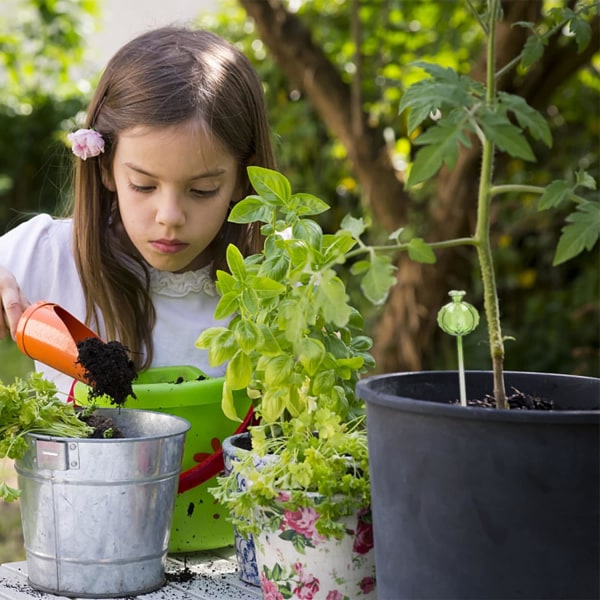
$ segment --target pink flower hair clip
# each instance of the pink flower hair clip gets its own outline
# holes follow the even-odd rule
[[[95,157],[104,152],[105,143],[101,134],[95,130],[89,129],[80,129],[75,132],[68,134],[68,138],[72,143],[72,151],[74,155],[84,160],[91,157]]]

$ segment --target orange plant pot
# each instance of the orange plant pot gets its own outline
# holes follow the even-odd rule
[[[59,305],[50,302],[40,301],[29,306],[22,315],[17,325],[16,338],[17,345],[22,353],[80,381],[88,383],[84,375],[84,369],[77,363],[78,357],[77,343],[91,337],[98,338],[99,336]]]

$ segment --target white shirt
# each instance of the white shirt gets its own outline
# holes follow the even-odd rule
[[[72,219],[55,219],[45,214],[40,214],[14,228],[0,238],[0,264],[14,275],[21,288],[23,295],[32,303],[42,300],[58,304],[82,322],[85,318],[85,302],[72,251]],[[225,324],[214,320],[214,311],[219,299],[214,283],[210,276],[210,266],[199,270],[178,274],[150,269],[150,290],[156,313],[156,323],[153,331],[154,351],[153,367],[192,365],[211,376],[222,376],[226,366],[209,367],[207,351],[195,348],[195,342],[200,333],[208,327]],[[34,368],[56,384],[60,392],[69,393],[73,379],[37,361]],[[96,332],[106,341],[103,330]]]

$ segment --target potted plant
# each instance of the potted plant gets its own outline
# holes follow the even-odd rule
[[[117,408],[79,410],[59,398],[56,387],[39,373],[34,373],[26,380],[17,379],[11,384],[0,383],[0,456],[14,459],[18,475],[19,491],[0,482],[0,498],[11,502],[19,496],[29,582],[35,589],[63,596],[121,597],[144,593],[160,588],[166,581],[164,567],[185,437],[190,423],[175,416],[147,411]]]
[[[346,216],[336,234],[324,234],[313,217],[329,208],[325,202],[307,193],[292,193],[288,179],[281,173],[258,167],[248,167],[248,175],[256,193],[233,206],[229,219],[239,223],[261,221],[265,242],[261,253],[244,259],[235,245],[227,247],[228,272],[218,271],[217,288],[221,296],[215,315],[218,319],[230,318],[229,325],[204,330],[196,344],[208,350],[211,363],[215,365],[228,361],[223,389],[223,410],[232,418],[237,419],[231,392],[244,389],[252,399],[260,423],[250,428],[251,452],[239,453],[213,492],[230,510],[238,530],[255,535],[263,591],[290,597],[372,597],[374,585],[370,515],[370,490],[364,405],[354,392],[360,375],[373,365],[362,317],[351,304],[344,283],[335,268],[352,259],[354,275],[360,275],[363,294],[375,304],[383,302],[394,279],[390,254],[401,247],[418,256],[422,249],[422,239],[401,243],[395,238],[382,248],[367,247],[361,239],[366,227],[362,220]]]
[[[445,241],[443,246],[467,244],[475,249],[479,263],[493,370],[465,374],[468,398],[492,399],[497,409],[458,405],[460,381],[455,372],[404,373],[369,377],[358,384],[358,394],[366,400],[379,600],[402,598],[591,598],[599,595],[600,388],[599,379],[553,374],[503,372],[504,347],[490,238],[491,198],[506,192],[538,193],[540,210],[575,202],[575,210],[567,218],[553,263],[558,264],[595,245],[599,235],[600,204],[578,194],[595,189],[595,180],[580,170],[572,182],[554,181],[545,188],[526,185],[501,185],[494,182],[493,163],[496,148],[520,159],[535,160],[524,131],[550,145],[550,130],[544,118],[520,97],[498,91],[494,56],[496,24],[502,9],[499,0],[488,0],[485,13],[476,17],[488,39],[486,85],[436,65],[419,63],[430,76],[405,90],[400,108],[407,111],[410,132],[432,120],[414,143],[423,147],[416,155],[407,184],[416,186],[433,176],[444,162],[452,168],[460,144],[480,143],[482,149],[476,226],[471,238]],[[591,3],[580,3],[574,8],[556,8],[549,13],[556,20],[546,33],[533,31],[519,59],[526,68],[543,52],[544,37],[567,28],[581,47],[589,36],[589,23],[584,19],[598,9]],[[516,410],[512,401],[534,402],[537,395],[550,410]]]

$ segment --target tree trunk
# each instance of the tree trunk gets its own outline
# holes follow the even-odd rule
[[[353,98],[361,97],[347,85],[321,48],[314,44],[310,31],[296,15],[288,12],[280,0],[238,0],[256,25],[259,35],[287,77],[303,91],[333,135],[344,145],[378,227],[392,231],[406,224],[410,198],[390,161],[382,131],[369,125],[362,108],[352,105]],[[437,309],[447,302],[447,292],[455,287],[468,289],[472,250],[465,248],[440,252],[437,264],[432,266],[412,262],[404,254],[398,258],[397,285],[393,290],[374,330],[375,345],[373,351],[379,372],[421,369],[424,354],[436,329]],[[436,191],[428,206],[426,219],[429,224],[426,240],[433,241],[471,235],[475,212],[480,148],[475,141],[471,149],[462,149],[453,172],[442,170],[437,178]],[[599,38],[598,27],[600,20],[597,16],[592,22],[592,40],[585,53],[575,54],[572,43],[568,48],[560,47],[557,37],[549,41],[543,60],[524,78],[518,79],[514,68],[501,79],[499,87],[523,96],[534,105],[542,106],[556,88],[590,60]],[[517,21],[537,22],[540,14],[542,0],[504,0],[503,5],[504,17],[497,30],[497,68],[509,63],[522,49],[528,30],[511,24]],[[483,81],[485,69],[485,51],[470,74]],[[363,119],[357,123],[357,114]]]

